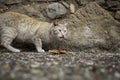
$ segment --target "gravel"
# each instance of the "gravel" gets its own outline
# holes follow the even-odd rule
[[[0,52],[0,80],[120,80],[120,53],[118,52],[111,52],[98,50],[94,49],[96,50],[89,50],[77,52],[70,52],[67,54],[56,54],[58,55],[47,53],[49,52],[41,53],[33,52],[29,52],[13,53],[4,51],[4,50]]]

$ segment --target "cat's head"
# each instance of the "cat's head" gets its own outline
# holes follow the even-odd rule
[[[55,38],[59,40],[64,40],[66,38],[67,32],[67,27],[68,23],[62,24],[56,23],[58,22],[54,22],[53,21],[52,26],[51,32],[54,37]]]

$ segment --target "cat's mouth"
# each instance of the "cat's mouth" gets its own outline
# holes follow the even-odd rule
[[[63,36],[58,38],[61,40],[64,40],[65,38]]]

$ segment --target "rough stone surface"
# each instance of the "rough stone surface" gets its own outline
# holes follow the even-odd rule
[[[79,5],[84,5],[94,0],[76,0]]]
[[[96,3],[101,4],[99,5],[105,4],[105,0],[95,0]]]
[[[0,0],[0,2],[4,3],[5,4],[13,4],[22,2],[22,0]]]
[[[108,0],[107,3],[108,7],[111,7],[116,6],[120,3],[117,1]]]
[[[73,13],[75,12],[75,5],[71,3],[70,6],[70,12]]]
[[[106,5],[107,5],[109,10],[120,10],[120,1],[118,0],[107,0]]]
[[[62,4],[58,3],[55,3],[48,5],[46,9],[47,16],[52,19],[54,19],[62,16],[66,14],[67,12],[67,10]]]
[[[118,53],[111,53],[104,51],[94,50],[90,50],[92,51],[76,52],[71,52],[68,54],[59,55],[55,55],[47,53],[40,53],[30,52],[14,53],[0,51],[0,80],[120,80],[120,54]]]
[[[39,1],[43,1],[41,2],[48,1],[61,1],[59,0],[28,0],[30,1],[34,1],[32,2]]]
[[[45,19],[47,18],[43,16],[41,9],[42,7],[38,5],[40,4],[34,4],[34,3],[30,5],[29,4],[25,5],[21,5],[17,6],[19,5],[16,6],[16,5],[12,7],[11,6],[9,10],[6,11],[12,11],[17,12],[28,15],[28,16],[33,17],[39,20],[44,21],[48,21]]]
[[[120,11],[117,11],[115,15],[115,18],[119,20],[120,20]]]
[[[7,6],[3,5],[5,4],[0,3],[0,12],[5,12],[3,11],[8,9]]]
[[[98,5],[95,3],[93,2],[89,4],[82,8],[75,12],[77,13],[74,14],[69,16],[65,19],[64,19],[59,22],[66,22],[70,25],[68,25],[69,33],[68,31],[68,36],[67,40],[63,43],[65,49],[66,48],[70,49],[70,50],[75,48],[79,50],[81,49],[93,47],[98,47],[103,48],[110,49],[116,45],[117,43],[119,46],[120,36],[120,23],[115,20],[114,19],[109,13]]]

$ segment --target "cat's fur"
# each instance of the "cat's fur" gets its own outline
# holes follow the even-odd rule
[[[20,52],[20,50],[15,48],[11,46],[11,42],[12,43],[14,39],[23,41],[27,42],[31,42],[34,43],[38,52],[44,52],[44,49],[42,49],[42,42],[44,43],[48,43],[52,41],[53,40],[61,40],[65,38],[66,36],[67,31],[66,26],[68,24],[63,24],[51,23],[38,21],[26,15],[14,12],[5,12],[7,13],[0,14],[0,29],[1,45],[2,45],[9,50],[13,52]]]

